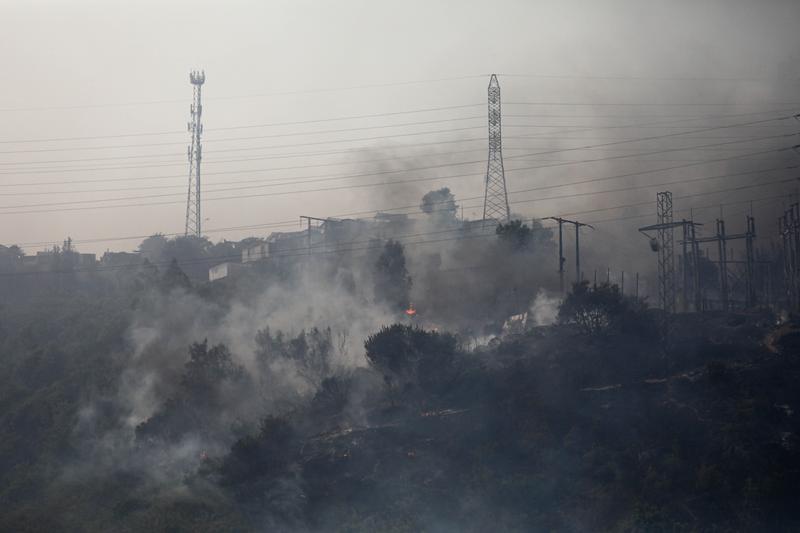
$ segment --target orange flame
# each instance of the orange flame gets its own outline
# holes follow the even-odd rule
[[[408,309],[405,310],[405,314],[410,317],[411,317],[415,316],[417,312],[414,308],[413,304],[410,304]]]

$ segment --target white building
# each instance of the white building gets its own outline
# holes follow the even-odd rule
[[[265,259],[269,254],[269,246],[267,242],[263,242],[242,250],[242,263],[249,263]]]
[[[214,266],[210,268],[208,274],[210,282],[230,277],[239,274],[245,266],[239,263],[226,262]]]

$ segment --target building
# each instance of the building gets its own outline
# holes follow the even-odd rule
[[[35,256],[25,256],[22,262],[23,266],[29,268],[41,271],[48,270],[60,270],[69,269],[92,270],[97,266],[96,254],[80,253],[70,250],[55,250],[38,251]]]
[[[226,262],[211,267],[208,272],[208,278],[209,282],[213,282],[222,279],[233,277],[240,274],[246,266],[240,263]]]
[[[114,267],[135,266],[142,263],[142,258],[140,253],[136,252],[114,252],[106,251],[101,258],[100,263],[103,267]]]
[[[293,232],[273,232],[264,242],[245,248],[242,252],[242,263],[247,264],[261,261],[273,257],[295,257],[299,255],[306,255],[310,250],[314,253],[318,253],[324,243],[323,231],[319,228],[311,228],[311,230],[301,230]]]
[[[312,228],[309,230],[303,230],[292,232],[275,232],[270,235],[267,240],[269,255],[273,257],[305,255],[310,251],[319,251],[319,247],[323,242],[323,236],[320,228]]]
[[[244,263],[256,262],[265,259],[269,254],[269,246],[265,241],[249,247],[242,250],[242,255],[241,262]]]

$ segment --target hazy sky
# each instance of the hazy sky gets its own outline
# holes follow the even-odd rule
[[[782,1],[435,1],[116,2],[112,1],[0,1],[0,243],[21,243],[28,252],[71,236],[83,252],[135,248],[138,240],[80,241],[184,231],[187,125],[191,91],[187,72],[205,68],[204,105],[204,225],[209,230],[289,221],[287,226],[208,232],[213,241],[299,227],[298,215],[326,216],[417,204],[425,191],[447,185],[461,198],[481,196],[485,166],[485,96],[489,73],[499,72],[503,96],[507,179],[514,211],[530,216],[546,216],[653,200],[661,182],[783,166],[787,159],[764,151],[798,143],[797,139],[773,137],[798,130],[796,121],[751,122],[800,113],[800,1]],[[570,187],[515,193],[524,189],[642,171],[763,151],[735,164],[726,161]],[[673,186],[676,195],[736,187],[791,174],[757,174]],[[734,191],[675,202],[684,207],[760,198],[789,189],[783,185]],[[582,150],[553,151],[743,122],[749,126]],[[573,215],[588,220],[628,217],[653,210],[645,207]],[[649,184],[654,188],[600,195],[563,196]],[[480,200],[464,200],[464,216],[480,216]],[[537,169],[528,167],[585,159],[605,160]],[[652,219],[634,219],[624,223],[627,229]],[[362,185],[410,180],[414,182],[366,187]],[[402,112],[370,118],[327,119]],[[735,135],[750,142],[729,145]],[[711,144],[701,150],[673,150]]]

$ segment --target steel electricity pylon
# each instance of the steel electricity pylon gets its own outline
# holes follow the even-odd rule
[[[658,253],[658,281],[659,303],[664,311],[668,314],[674,313],[676,305],[674,250],[674,228],[684,224],[685,220],[674,224],[673,215],[672,192],[666,191],[657,193],[657,224],[640,228],[638,230],[650,239],[651,248]],[[652,237],[646,233],[655,230],[657,237]]]
[[[485,197],[483,215],[483,220],[494,220],[505,223],[510,220],[510,212],[504,172],[502,153],[501,120],[501,98],[500,87],[496,75],[492,74],[488,88],[488,134],[489,146],[487,168],[485,180]]]
[[[205,71],[191,71],[190,76],[190,82],[193,87],[193,102],[190,107],[190,121],[188,125],[188,130],[191,134],[191,143],[187,150],[189,165],[189,174],[185,225],[185,235],[202,236],[201,193],[201,165],[202,155],[201,136],[203,131],[202,120],[202,111],[201,90],[205,80]]]

